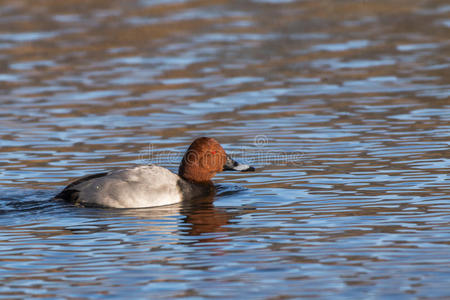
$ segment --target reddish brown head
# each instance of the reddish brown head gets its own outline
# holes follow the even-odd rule
[[[219,143],[215,139],[206,137],[199,137],[190,145],[183,158],[178,173],[180,177],[192,182],[205,183],[210,181],[214,177],[216,173],[227,170],[251,171],[255,169],[249,166],[240,164],[231,159]]]

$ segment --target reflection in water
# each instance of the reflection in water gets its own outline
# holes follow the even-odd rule
[[[449,240],[448,146],[450,114],[448,72],[448,4],[444,1],[286,1],[250,0],[246,1],[134,0],[123,3],[102,0],[30,1],[2,0],[0,7],[0,241],[0,298],[60,297],[175,298],[367,298],[448,298]],[[187,143],[199,136],[214,136],[235,156],[259,168],[252,174],[229,173],[217,176],[218,192],[214,197],[173,206],[134,210],[82,208],[47,200],[75,177],[142,163],[155,163],[176,170]]]
[[[211,234],[229,231],[223,226],[228,224],[233,215],[224,209],[216,208],[213,204],[214,197],[211,196],[199,199],[192,203],[185,204],[181,212],[184,215],[183,222],[191,227],[184,232],[181,233],[191,236],[201,236],[205,234]],[[211,242],[215,240],[213,234],[212,237],[202,241],[204,242]]]

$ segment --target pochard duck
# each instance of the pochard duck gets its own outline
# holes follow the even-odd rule
[[[244,171],[255,171],[253,167],[245,164],[241,164],[232,159],[215,138],[201,137],[194,140],[185,153],[178,170],[178,175],[163,167],[151,164],[85,176],[71,183],[60,192],[55,198],[87,206],[96,206],[116,208],[139,208],[160,206],[174,204],[185,200],[189,200],[212,193],[214,189],[211,179],[219,172],[227,170]]]

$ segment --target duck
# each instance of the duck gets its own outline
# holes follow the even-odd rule
[[[154,164],[144,165],[84,176],[72,182],[53,198],[57,200],[61,200],[81,206],[91,206],[113,208],[143,208],[169,205],[194,199],[214,193],[215,189],[212,179],[216,174],[222,171],[239,171],[244,172],[255,171],[254,167],[238,162],[228,155],[216,139],[208,137],[200,137],[195,139],[186,151],[181,161],[177,174],[163,167]]]

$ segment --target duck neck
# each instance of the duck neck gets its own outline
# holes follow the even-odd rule
[[[212,181],[198,182],[190,181],[183,178],[180,178],[177,184],[182,194],[183,200],[187,200],[199,197],[203,197],[215,193],[215,189],[214,185]]]

